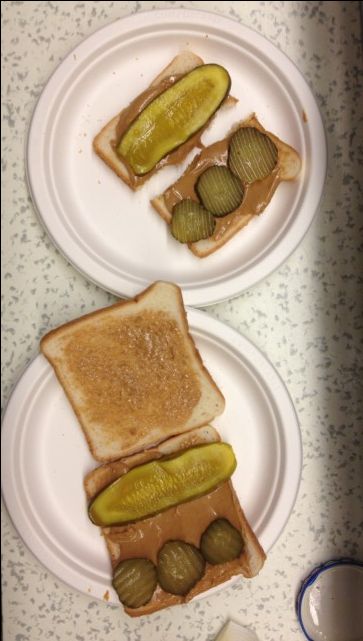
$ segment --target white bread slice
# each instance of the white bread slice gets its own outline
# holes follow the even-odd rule
[[[111,461],[149,447],[174,435],[204,424],[220,414],[224,408],[224,398],[205,367],[189,333],[187,319],[180,289],[172,283],[156,282],[133,300],[119,302],[112,306],[87,315],[51,331],[41,339],[41,350],[52,365],[79,420],[94,458],[99,461]]]
[[[301,167],[301,159],[297,151],[270,132],[266,131],[260,123],[254,113],[245,120],[236,123],[224,140],[228,140],[232,135],[236,131],[241,127],[247,127],[252,126],[267,134],[277,147],[278,151],[278,172],[279,180],[290,181],[295,179],[299,174]],[[238,215],[233,218],[232,222],[229,222],[225,232],[220,238],[216,239],[213,237],[189,244],[189,248],[197,257],[202,258],[208,256],[216,251],[221,247],[252,220],[256,213],[249,211],[245,211],[243,215]],[[168,209],[165,199],[165,192],[151,201],[151,203],[154,208],[165,221],[170,224],[172,216],[172,212]],[[182,178],[193,172],[195,183],[198,177],[209,165],[204,161],[198,176],[195,170],[200,157],[205,155],[209,150],[222,141],[218,141],[203,150],[199,155],[194,158],[192,162],[185,171]],[[264,207],[259,210],[258,214],[262,213]],[[274,190],[278,185],[278,180],[273,188]]]
[[[116,567],[121,560],[127,558],[128,551],[126,545],[128,540],[138,538],[138,527],[146,527],[150,531],[155,531],[155,542],[153,550],[145,549],[144,555],[154,561],[161,546],[170,536],[184,540],[198,546],[201,534],[214,518],[229,518],[241,533],[244,541],[244,549],[239,559],[216,566],[207,564],[205,575],[185,597],[176,596],[165,592],[158,586],[150,602],[137,609],[125,608],[126,613],[134,617],[148,614],[170,606],[187,602],[206,590],[224,582],[236,575],[240,574],[247,578],[251,578],[257,575],[264,563],[266,556],[247,520],[235,492],[231,481],[227,481],[208,495],[167,510],[162,515],[157,515],[130,525],[106,527],[101,529],[110,555],[112,568]],[[133,467],[161,457],[171,455],[193,446],[220,441],[220,435],[212,426],[207,425],[193,430],[186,434],[171,438],[154,448],[97,468],[87,475],[84,482],[87,498],[89,502],[103,489]],[[211,508],[210,514],[206,523],[202,507],[207,501]],[[191,528],[189,519],[194,520]]]

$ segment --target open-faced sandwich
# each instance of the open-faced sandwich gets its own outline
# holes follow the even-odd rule
[[[152,205],[160,215],[170,226],[171,233],[180,243],[187,243],[191,251],[200,258],[206,257],[221,247],[256,216],[263,212],[281,181],[289,181],[295,179],[299,173],[301,164],[299,153],[264,128],[253,114],[248,119],[233,126],[232,131],[225,138],[206,147],[195,157],[182,176],[161,195],[152,200]]]
[[[186,243],[193,254],[200,258],[208,256],[221,247],[256,216],[264,211],[281,181],[292,181],[300,173],[301,161],[298,152],[263,127],[254,114],[245,120],[236,123],[226,137],[206,147],[201,143],[201,138],[217,110],[224,104],[236,104],[236,100],[229,95],[231,84],[229,73],[223,66],[214,63],[204,64],[202,59],[191,52],[182,52],[160,73],[146,90],[139,95],[104,127],[93,141],[94,150],[133,191],[142,185],[163,166],[182,163],[193,148],[198,147],[202,149],[180,178],[160,195],[152,199],[151,204],[170,227],[171,234],[181,243]]]
[[[163,166],[180,164],[194,147],[201,147],[201,136],[222,104],[237,102],[229,94],[231,83],[230,76],[225,68],[217,64],[204,64],[200,57],[189,51],[184,51],[175,57],[151,84],[101,130],[93,141],[94,150],[119,177],[133,190],[141,186],[156,172]]]
[[[138,616],[185,602],[236,575],[255,576],[264,563],[265,555],[246,519],[230,480],[236,466],[236,460],[231,445],[222,442],[216,430],[207,424],[223,411],[225,403],[223,395],[205,367],[190,334],[180,289],[172,283],[157,282],[131,301],[124,301],[66,324],[48,333],[41,341],[41,349],[52,365],[79,419],[93,456],[105,463],[85,476],[85,486],[90,520],[102,529],[111,560],[113,585],[128,614]]]
[[[265,559],[265,555],[246,519],[230,480],[236,465],[236,461],[231,446],[220,441],[220,436],[212,426],[205,426],[167,440],[158,446],[113,463],[99,467],[88,475],[85,480],[90,516],[94,523],[101,526],[110,555],[113,573],[112,583],[127,613],[132,616],[148,614],[166,607],[187,602],[199,594],[240,574],[250,579],[260,571]]]

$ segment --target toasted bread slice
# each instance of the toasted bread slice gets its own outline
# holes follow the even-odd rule
[[[154,445],[170,437],[207,423],[224,410],[224,398],[204,366],[190,334],[180,288],[171,283],[156,282],[132,301],[121,302],[66,324],[48,333],[41,341],[41,350],[52,365],[80,422],[92,453],[97,461],[110,461]]]
[[[200,241],[189,244],[189,248],[197,257],[202,258],[210,255],[220,248],[240,230],[248,224],[254,216],[259,215],[267,206],[280,182],[293,180],[298,176],[301,166],[301,160],[297,151],[270,132],[265,130],[253,113],[249,118],[234,125],[229,134],[223,139],[203,149],[199,155],[195,157],[182,176],[161,195],[150,201],[154,208],[169,225],[172,217],[172,208],[176,203],[184,198],[199,199],[194,188],[199,177],[207,168],[213,165],[225,165],[229,142],[233,134],[241,127],[253,127],[268,135],[277,147],[278,153],[277,165],[270,176],[245,187],[245,194],[242,204],[236,211],[217,219],[216,229],[211,237]]]
[[[124,608],[130,616],[145,615],[170,606],[187,602],[199,594],[240,574],[247,578],[251,578],[260,572],[266,557],[242,510],[231,481],[227,481],[207,495],[169,509],[161,513],[138,522],[121,526],[103,527],[102,531],[110,556],[113,570],[125,558],[147,557],[156,564],[158,552],[166,541],[178,539],[199,546],[201,535],[211,522],[217,518],[227,518],[240,532],[244,541],[244,549],[240,557],[232,561],[215,566],[207,564],[205,575],[185,597],[169,594],[158,585],[150,602],[136,609]],[[84,482],[87,497],[89,502],[103,489],[133,467],[158,458],[171,455],[192,446],[221,441],[218,432],[211,426],[207,425],[167,440],[156,447],[116,462],[99,467],[87,475]]]
[[[170,153],[157,164],[155,168],[144,176],[136,176],[131,169],[120,157],[115,150],[115,144],[118,138],[117,127],[120,117],[126,110],[116,116],[98,133],[93,142],[93,147],[95,151],[104,161],[131,189],[136,190],[164,165],[171,164],[180,164],[194,147],[201,146],[200,137],[213,118],[211,118],[205,127],[194,135],[180,147],[176,150]],[[169,80],[174,81],[204,63],[200,57],[189,51],[183,51],[172,60],[151,83],[144,96],[149,92],[150,96],[142,100],[143,107],[165,89],[164,83]],[[237,101],[229,95],[222,104],[232,105]]]

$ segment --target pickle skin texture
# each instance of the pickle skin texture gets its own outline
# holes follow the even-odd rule
[[[277,163],[278,157],[278,151],[276,146],[266,133],[264,134],[254,127],[242,127],[233,134],[229,147],[228,164],[233,173],[246,183],[251,183],[264,178],[271,174]]]
[[[201,552],[208,563],[215,565],[231,561],[239,557],[244,547],[244,543],[240,533],[226,518],[220,518],[212,522],[207,528],[201,537],[200,546]]]
[[[205,170],[200,176],[196,185],[196,190],[201,201],[204,207],[214,215],[218,217],[227,215],[236,209],[241,205],[244,195],[244,188],[238,176],[234,175],[228,167],[219,165],[214,165]]]
[[[158,581],[163,590],[170,593],[183,596],[187,594],[202,577],[205,570],[205,561],[201,553],[194,545],[181,541],[167,541],[159,552],[157,570]]]
[[[151,101],[134,120],[123,135],[117,147],[117,153],[126,160],[134,173],[139,176],[145,175],[153,169],[161,159],[180,146],[205,126],[226,97],[230,89],[231,81],[229,74],[222,66],[215,64],[206,64],[197,67],[185,75]]]
[[[236,460],[231,445],[221,442],[197,446],[187,449],[175,456],[152,461],[132,469],[108,486],[96,496],[89,507],[89,518],[97,525],[106,526],[126,523],[139,520],[160,512],[173,506],[205,495],[230,478],[236,467]]]
[[[182,243],[196,242],[203,239],[208,238],[212,235],[216,225],[216,222],[212,214],[208,211],[199,203],[190,199],[185,199],[174,205],[171,223],[171,233],[175,239]]]
[[[157,572],[155,566],[149,559],[143,558],[131,558],[123,561],[115,568],[113,578],[112,584],[118,595],[119,599],[126,607],[133,608],[141,607],[150,601],[157,585]]]

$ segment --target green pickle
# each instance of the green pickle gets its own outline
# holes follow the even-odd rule
[[[243,186],[239,178],[232,173],[228,167],[215,165],[209,168],[204,171],[199,178],[196,185],[196,190],[202,202],[203,206],[215,216],[224,216],[238,208],[242,202],[244,193]]]
[[[134,120],[123,135],[117,147],[117,153],[125,159],[135,174],[141,176],[151,171],[161,159],[184,143],[192,136],[205,126],[227,95],[230,89],[231,81],[228,72],[222,66],[215,64],[206,64],[197,67],[185,75],[151,101]]]
[[[276,165],[278,157],[278,151],[276,146],[268,136],[257,129],[253,127],[242,127],[232,136],[229,148],[229,166],[233,173],[246,183],[251,183],[257,180],[261,180],[271,174]]]
[[[205,569],[205,561],[201,553],[194,545],[181,541],[168,541],[161,549],[158,555],[157,575],[159,584],[164,591],[177,595],[186,595],[192,588],[203,576]]]
[[[231,445],[221,442],[192,447],[175,456],[152,461],[134,468],[116,480],[99,493],[89,506],[89,517],[96,525],[107,526],[135,521],[160,512],[175,505],[188,501],[208,493],[225,481],[230,478],[236,467],[236,460]]]
[[[213,233],[216,223],[212,214],[208,211],[199,203],[190,199],[185,199],[178,203],[174,206],[171,224],[171,233],[179,242],[183,243],[196,242],[202,239],[209,238]]]
[[[157,584],[157,572],[154,564],[149,559],[143,558],[124,559],[115,569],[112,584],[117,593],[121,603],[130,608],[138,608],[148,603],[151,599]]]
[[[231,561],[239,557],[243,549],[244,545],[242,537],[239,531],[226,519],[220,518],[212,522],[205,531],[201,537],[200,548],[203,555],[207,562],[214,565]]]

